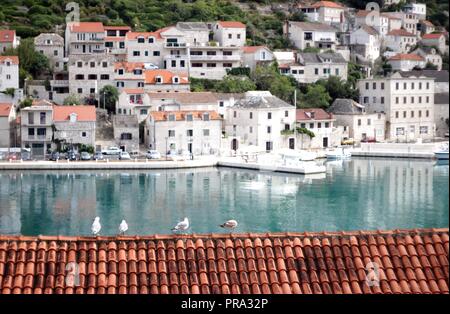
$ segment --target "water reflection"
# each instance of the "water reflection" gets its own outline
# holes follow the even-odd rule
[[[89,234],[92,220],[95,216],[101,217],[102,234],[115,234],[122,218],[128,221],[130,234],[169,233],[172,225],[185,216],[190,218],[193,232],[221,232],[218,224],[230,218],[239,220],[238,232],[350,230],[434,227],[448,227],[448,165],[437,165],[431,161],[411,160],[355,159],[342,162],[327,163],[327,173],[313,176],[292,175],[221,168],[136,172],[49,172],[0,172],[0,233],[33,235],[40,234]]]

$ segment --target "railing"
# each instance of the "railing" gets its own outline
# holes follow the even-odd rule
[[[188,55],[181,54],[179,55],[168,55],[164,56],[164,59],[188,59]]]
[[[69,80],[52,80],[51,82],[51,86],[54,87],[65,87],[69,86]]]
[[[191,55],[190,58],[192,60],[197,60],[218,61],[240,61],[241,59],[239,55]]]
[[[166,42],[164,46],[167,48],[175,48],[180,47],[178,48],[183,48],[187,47],[187,44],[185,43],[178,43]]]

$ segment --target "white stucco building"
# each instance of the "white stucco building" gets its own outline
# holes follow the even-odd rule
[[[247,67],[254,71],[258,65],[265,65],[270,63],[275,60],[274,56],[272,52],[268,47],[264,46],[243,46],[242,49],[242,63],[243,67]]]
[[[219,153],[220,149],[222,134],[222,122],[219,114],[215,111],[206,111],[183,110],[181,111],[167,111],[151,112],[145,122],[145,127],[144,131],[145,137],[145,143],[148,148],[159,151],[163,157],[169,150],[178,153],[185,152],[189,152],[194,155],[210,155]]]
[[[398,29],[390,31],[387,35],[385,42],[385,46],[394,52],[399,53],[408,53],[417,43],[417,37],[413,34],[409,32],[404,29]]]
[[[415,68],[424,68],[426,64],[426,62],[425,58],[419,55],[410,53],[408,54],[397,54],[392,57],[389,58],[387,62],[392,66],[392,70],[395,71],[409,71],[414,69]]]
[[[16,56],[0,56],[0,91],[4,91],[9,88],[19,89],[19,58]]]
[[[385,140],[385,129],[386,125],[385,114],[381,112],[368,112],[365,107],[351,99],[341,99],[337,98],[327,110],[328,112],[332,113],[336,121],[335,126],[341,126],[344,128],[344,132],[348,133],[349,137],[353,139],[357,142],[368,140],[382,141]]]
[[[6,30],[0,29],[0,54],[3,54],[7,49],[19,47],[18,46],[20,43],[20,37],[16,36],[16,31],[14,30]]]
[[[296,117],[297,127],[306,129],[315,134],[312,138],[305,134],[296,134],[300,142],[300,148],[304,149],[311,148],[324,148],[339,145],[341,141],[339,134],[334,127],[335,119],[332,114],[326,112],[322,109],[318,108],[312,108],[308,109],[296,109]]]
[[[301,22],[288,21],[284,24],[283,31],[284,33],[291,42],[293,43],[295,47],[302,50],[309,47],[315,47],[324,50],[335,49],[337,42],[337,36],[336,38],[337,29],[329,25],[321,23]]]
[[[227,108],[227,118],[225,122],[225,132],[229,146],[225,149],[237,150],[248,145],[256,146],[262,150],[270,151],[285,148],[295,148],[295,137],[293,132],[295,124],[295,107],[274,96],[269,92],[256,92],[253,91],[245,93],[245,98],[236,101],[234,105]]]
[[[352,50],[359,54],[366,60],[373,62],[379,58],[380,54],[381,46],[381,42],[380,37],[378,33],[372,26],[362,25],[361,27],[354,31],[350,33],[350,43],[353,49]]]
[[[429,139],[433,138],[435,130],[434,123],[434,78],[429,78],[424,76],[406,75],[402,76],[399,71],[386,78],[375,78],[363,79],[358,81],[358,88],[360,92],[360,103],[365,106],[368,111],[385,113],[386,117],[386,138],[392,140],[404,142],[408,142],[420,138],[425,139]]]
[[[0,103],[0,148],[5,148],[12,147],[18,143],[14,143],[14,138],[16,137],[17,131],[15,128],[16,111],[12,103]]]

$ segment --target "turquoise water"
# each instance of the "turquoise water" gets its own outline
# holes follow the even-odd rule
[[[121,219],[126,219],[129,225],[128,234],[170,233],[170,228],[185,215],[191,219],[191,232],[199,233],[222,232],[218,225],[228,219],[236,219],[240,223],[236,232],[320,231],[444,227],[449,227],[449,165],[437,165],[434,161],[367,159],[353,159],[348,161],[327,163],[327,174],[316,176],[291,175],[224,168],[210,168],[190,170],[182,170],[123,172],[118,171],[60,172],[0,171],[0,234],[49,235],[89,235],[93,217],[100,216],[103,236],[116,234]]]

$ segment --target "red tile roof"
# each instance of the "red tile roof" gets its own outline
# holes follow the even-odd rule
[[[0,63],[2,63],[8,60],[9,60],[13,63],[12,64],[18,65],[19,64],[19,60],[18,56],[0,56]]]
[[[221,234],[162,236],[81,237],[47,236],[32,237],[16,236],[0,236],[0,294],[40,294],[44,293],[65,294],[149,294],[209,293],[236,294],[244,293],[347,294],[430,294],[449,294],[449,242],[448,229],[428,229],[366,232],[247,234],[225,235]],[[369,263],[378,267],[373,272],[377,279],[370,286],[366,280],[366,268]],[[74,266],[77,273],[77,277],[70,271]]]
[[[157,39],[161,39],[162,38],[160,34],[161,33],[157,31],[155,32],[127,32],[126,37],[129,40],[135,40],[139,37],[144,37],[142,38],[148,39],[149,37],[153,37]]]
[[[162,84],[173,84],[173,83],[172,79],[177,76],[179,77],[179,83],[177,84],[189,84],[189,82],[188,78],[186,74],[177,74],[168,70],[160,69],[156,70],[147,70],[144,72],[145,80],[145,84],[156,84],[156,77],[160,76],[162,79]]]
[[[0,30],[0,42],[4,43],[7,42],[13,42],[15,37],[15,30]]]
[[[77,121],[84,122],[96,122],[96,111],[94,106],[84,105],[79,105],[75,106],[53,106],[53,120],[56,122],[70,121],[70,114],[74,113],[77,114]]]
[[[245,46],[241,48],[244,53],[254,53],[259,50],[261,49],[268,48],[265,46]]]
[[[9,117],[11,110],[13,107],[12,103],[0,103],[0,117]]]
[[[424,58],[421,56],[414,54],[396,54],[396,55],[388,59],[390,61],[402,60],[419,61],[424,61]]]
[[[311,108],[309,109],[297,109],[296,112],[296,120],[298,121],[323,120],[328,120],[333,119],[333,115],[331,113],[327,113],[325,110],[318,108]]]
[[[104,32],[105,30],[103,23],[99,22],[70,22],[68,25],[71,31],[74,32],[88,32],[97,33]]]
[[[127,72],[131,72],[136,69],[144,69],[144,63],[142,62],[115,62],[114,65],[115,70],[122,69],[126,70],[124,71]]]
[[[104,26],[104,29],[107,30],[126,30],[130,31],[131,29],[131,27],[127,26]]]
[[[424,34],[422,37],[422,39],[437,39],[442,38],[440,37],[445,35],[441,33],[431,33],[429,34]]]
[[[319,1],[315,3],[310,7],[315,8],[326,7],[330,8],[334,8],[343,9],[344,7],[338,3],[337,3],[330,1]]]
[[[219,21],[218,24],[222,26],[224,28],[246,28],[246,25],[240,22],[236,21]]]
[[[145,93],[144,89],[140,88],[124,88],[123,91],[124,92],[128,94],[143,94]]]
[[[403,29],[394,29],[387,33],[387,35],[398,36],[402,36],[415,37],[415,35]]]
[[[189,111],[183,110],[185,111],[163,111],[151,112],[150,115],[155,121],[166,121],[168,120],[168,116],[172,114],[175,114],[176,121],[182,121],[186,120],[186,115],[188,114],[192,114],[195,121],[195,119],[202,120],[202,117],[204,113],[208,113],[209,115],[209,119],[212,120],[219,120],[221,119],[219,114],[215,111],[210,110],[202,111]]]
[[[434,24],[431,22],[427,20],[420,20],[421,23],[427,26],[434,27]]]

